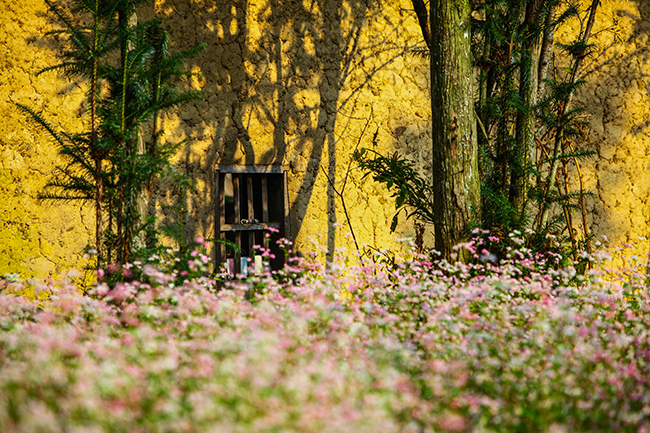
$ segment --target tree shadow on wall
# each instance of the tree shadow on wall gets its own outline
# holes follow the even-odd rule
[[[647,42],[650,35],[650,4],[644,0],[633,0],[634,5],[622,5],[609,10],[612,14],[600,9],[592,41],[596,43],[598,54],[586,67],[582,78],[586,79],[586,99],[583,103],[584,111],[591,117],[602,120],[602,131],[594,131],[600,157],[596,162],[594,173],[599,184],[601,195],[604,228],[612,233],[603,233],[613,241],[623,235],[629,235],[640,228],[633,221],[636,208],[630,210],[629,216],[616,215],[616,198],[621,195],[633,195],[632,200],[646,201],[650,195],[650,190],[638,176],[646,176],[650,169],[650,160],[629,153],[631,146],[621,146],[625,141],[632,140],[642,142],[650,138],[650,116],[648,110],[637,112],[634,97],[640,93],[646,98],[650,95],[650,68],[650,55]],[[633,165],[646,167],[640,173],[632,169]],[[626,170],[633,170],[633,175],[626,174]],[[645,220],[650,228],[650,220],[646,216]],[[622,24],[633,22],[632,27]]]
[[[650,99],[650,2],[643,0],[634,0],[638,13],[631,14],[626,10],[617,11],[620,16],[627,16],[635,22],[629,39],[625,41],[628,46],[635,46],[634,50],[622,59],[619,69],[628,73],[631,77],[628,88],[624,89],[624,94],[633,97],[634,93],[631,85],[633,80],[637,81],[639,88],[644,94],[646,102]],[[647,143],[644,156],[640,158],[641,169],[636,173],[639,177],[631,180],[633,193],[640,201],[645,201],[644,218],[646,225],[644,238],[650,239],[650,147]],[[642,113],[631,113],[635,116],[630,134],[639,138],[639,142],[650,143],[650,105],[647,105]],[[650,262],[647,271],[650,276]],[[650,248],[648,252],[650,258]]]
[[[200,185],[187,207],[192,210],[187,236],[212,237],[214,213],[213,168],[217,165],[247,164],[282,165],[290,170],[292,237],[298,236],[308,207],[313,197],[316,177],[322,164],[332,182],[337,180],[337,158],[343,149],[334,131],[362,126],[366,119],[354,117],[358,94],[390,59],[407,53],[412,47],[397,45],[400,22],[394,23],[391,31],[362,45],[362,32],[367,30],[369,14],[380,5],[375,1],[315,0],[308,2],[289,0],[269,0],[264,2],[217,0],[162,0],[157,2],[155,14],[165,19],[175,49],[180,50],[205,42],[208,48],[202,57],[193,60],[192,68],[201,72],[202,87],[206,92],[206,99],[181,109],[182,121],[173,128],[175,135],[189,137],[190,141],[184,149],[181,162],[184,169]],[[335,195],[332,185],[327,184],[328,250],[334,251]],[[364,70],[365,76],[351,85],[349,76],[379,53],[389,53],[385,62]]]
[[[647,68],[650,64],[650,3],[646,0],[635,0],[638,8],[639,15],[636,19],[632,38],[636,38],[640,43],[639,51],[637,65],[645,65],[647,69],[639,71],[642,73],[641,77],[645,83],[644,89],[650,100],[650,68]],[[646,146],[645,159],[644,163],[645,169],[640,175],[643,177],[645,187],[639,192],[646,198],[646,210],[647,215],[646,220],[647,227],[646,238],[650,240],[650,146]],[[650,106],[647,106],[645,119],[634,127],[633,132],[637,134],[643,134],[645,138],[645,143],[650,142]],[[646,270],[647,275],[650,277],[650,259]],[[647,257],[650,258],[650,244]]]

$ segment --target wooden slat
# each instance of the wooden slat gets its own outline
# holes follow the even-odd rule
[[[251,166],[241,165],[239,166],[227,166],[219,167],[219,169],[222,173],[253,174],[279,174],[283,173],[282,167],[278,166]]]
[[[281,230],[282,223],[269,223],[247,224],[223,224],[221,227],[221,232],[251,231],[261,231],[268,230],[269,227]]]
[[[234,217],[234,222],[239,222],[241,219],[241,210],[240,179],[240,175],[232,175],[233,193]]]
[[[287,239],[291,239],[290,215],[288,191],[288,176],[286,170],[283,173],[283,190],[284,212],[284,223],[282,229],[282,235]]]
[[[221,175],[219,170],[216,170],[214,177],[215,186],[214,195],[217,206],[215,206],[214,222],[215,226],[215,232],[214,237],[216,241],[224,238],[224,235],[221,231],[222,222],[225,223],[224,219],[225,215],[225,204],[223,184],[220,178]],[[222,259],[224,256],[224,248],[222,242],[215,242],[214,248],[213,267],[213,272],[218,272]]]
[[[241,203],[240,186],[240,182],[241,174],[233,174],[233,191],[234,217],[234,222],[239,222],[241,219]],[[235,273],[239,272],[240,251],[241,250],[237,249],[234,256],[235,260]],[[235,233],[235,244],[241,248],[241,232],[237,231]]]
[[[253,178],[249,174],[246,178],[247,184],[248,214],[248,219],[250,220],[255,218],[254,198],[253,183]],[[251,251],[252,247],[255,243],[255,233],[252,231],[250,231],[248,237],[247,254],[252,257],[252,253]]]
[[[267,176],[263,176],[261,180],[261,184],[262,214],[262,223],[269,223],[268,200],[268,181]]]

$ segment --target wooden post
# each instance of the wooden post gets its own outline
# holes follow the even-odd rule
[[[224,182],[221,182],[221,175],[220,170],[216,169],[215,172],[215,201],[216,201],[214,221],[215,227],[214,237],[215,241],[214,247],[214,257],[213,270],[215,273],[219,271],[219,267],[224,256],[224,246],[223,242],[218,242],[226,237],[221,231],[222,224],[225,224],[225,211]]]
[[[234,217],[234,223],[239,224],[241,220],[241,205],[240,186],[241,174],[232,174],[233,187],[233,191]],[[240,263],[239,263],[241,243],[241,232],[237,231],[235,233],[235,244],[240,248],[235,251],[235,275],[239,270]]]
[[[254,201],[253,180],[252,175],[248,174],[246,179],[247,181],[247,190],[248,206],[247,217],[249,220],[249,222],[255,218],[254,207],[255,199]],[[248,234],[248,249],[247,254],[252,257],[252,248],[255,243],[255,231],[250,230]]]

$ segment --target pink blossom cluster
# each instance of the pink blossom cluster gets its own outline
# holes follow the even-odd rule
[[[221,286],[209,280],[179,280],[148,264],[145,268],[146,282],[122,282],[111,287],[101,282],[85,296],[74,285],[48,284],[33,288],[40,296],[20,295],[22,282],[0,291],[0,432],[86,432],[95,431],[164,432],[459,432],[482,431],[650,432],[650,298],[642,260],[614,280],[595,268],[582,277],[571,268],[553,269],[531,252],[515,250],[498,264],[433,262],[414,254],[382,262],[380,254],[360,259],[351,253],[322,262],[320,252],[292,258],[283,271]],[[189,257],[202,263],[201,252]]]

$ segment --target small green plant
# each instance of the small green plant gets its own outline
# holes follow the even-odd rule
[[[434,223],[433,208],[433,193],[430,182],[426,181],[415,169],[413,163],[409,160],[400,156],[397,152],[389,156],[384,156],[372,149],[361,148],[353,156],[361,168],[365,171],[364,178],[371,175],[374,180],[385,184],[395,199],[396,213],[393,218],[390,226],[391,232],[395,231],[400,213],[406,213],[406,219],[414,217],[420,221],[427,223]],[[372,142],[376,146],[376,132]]]

